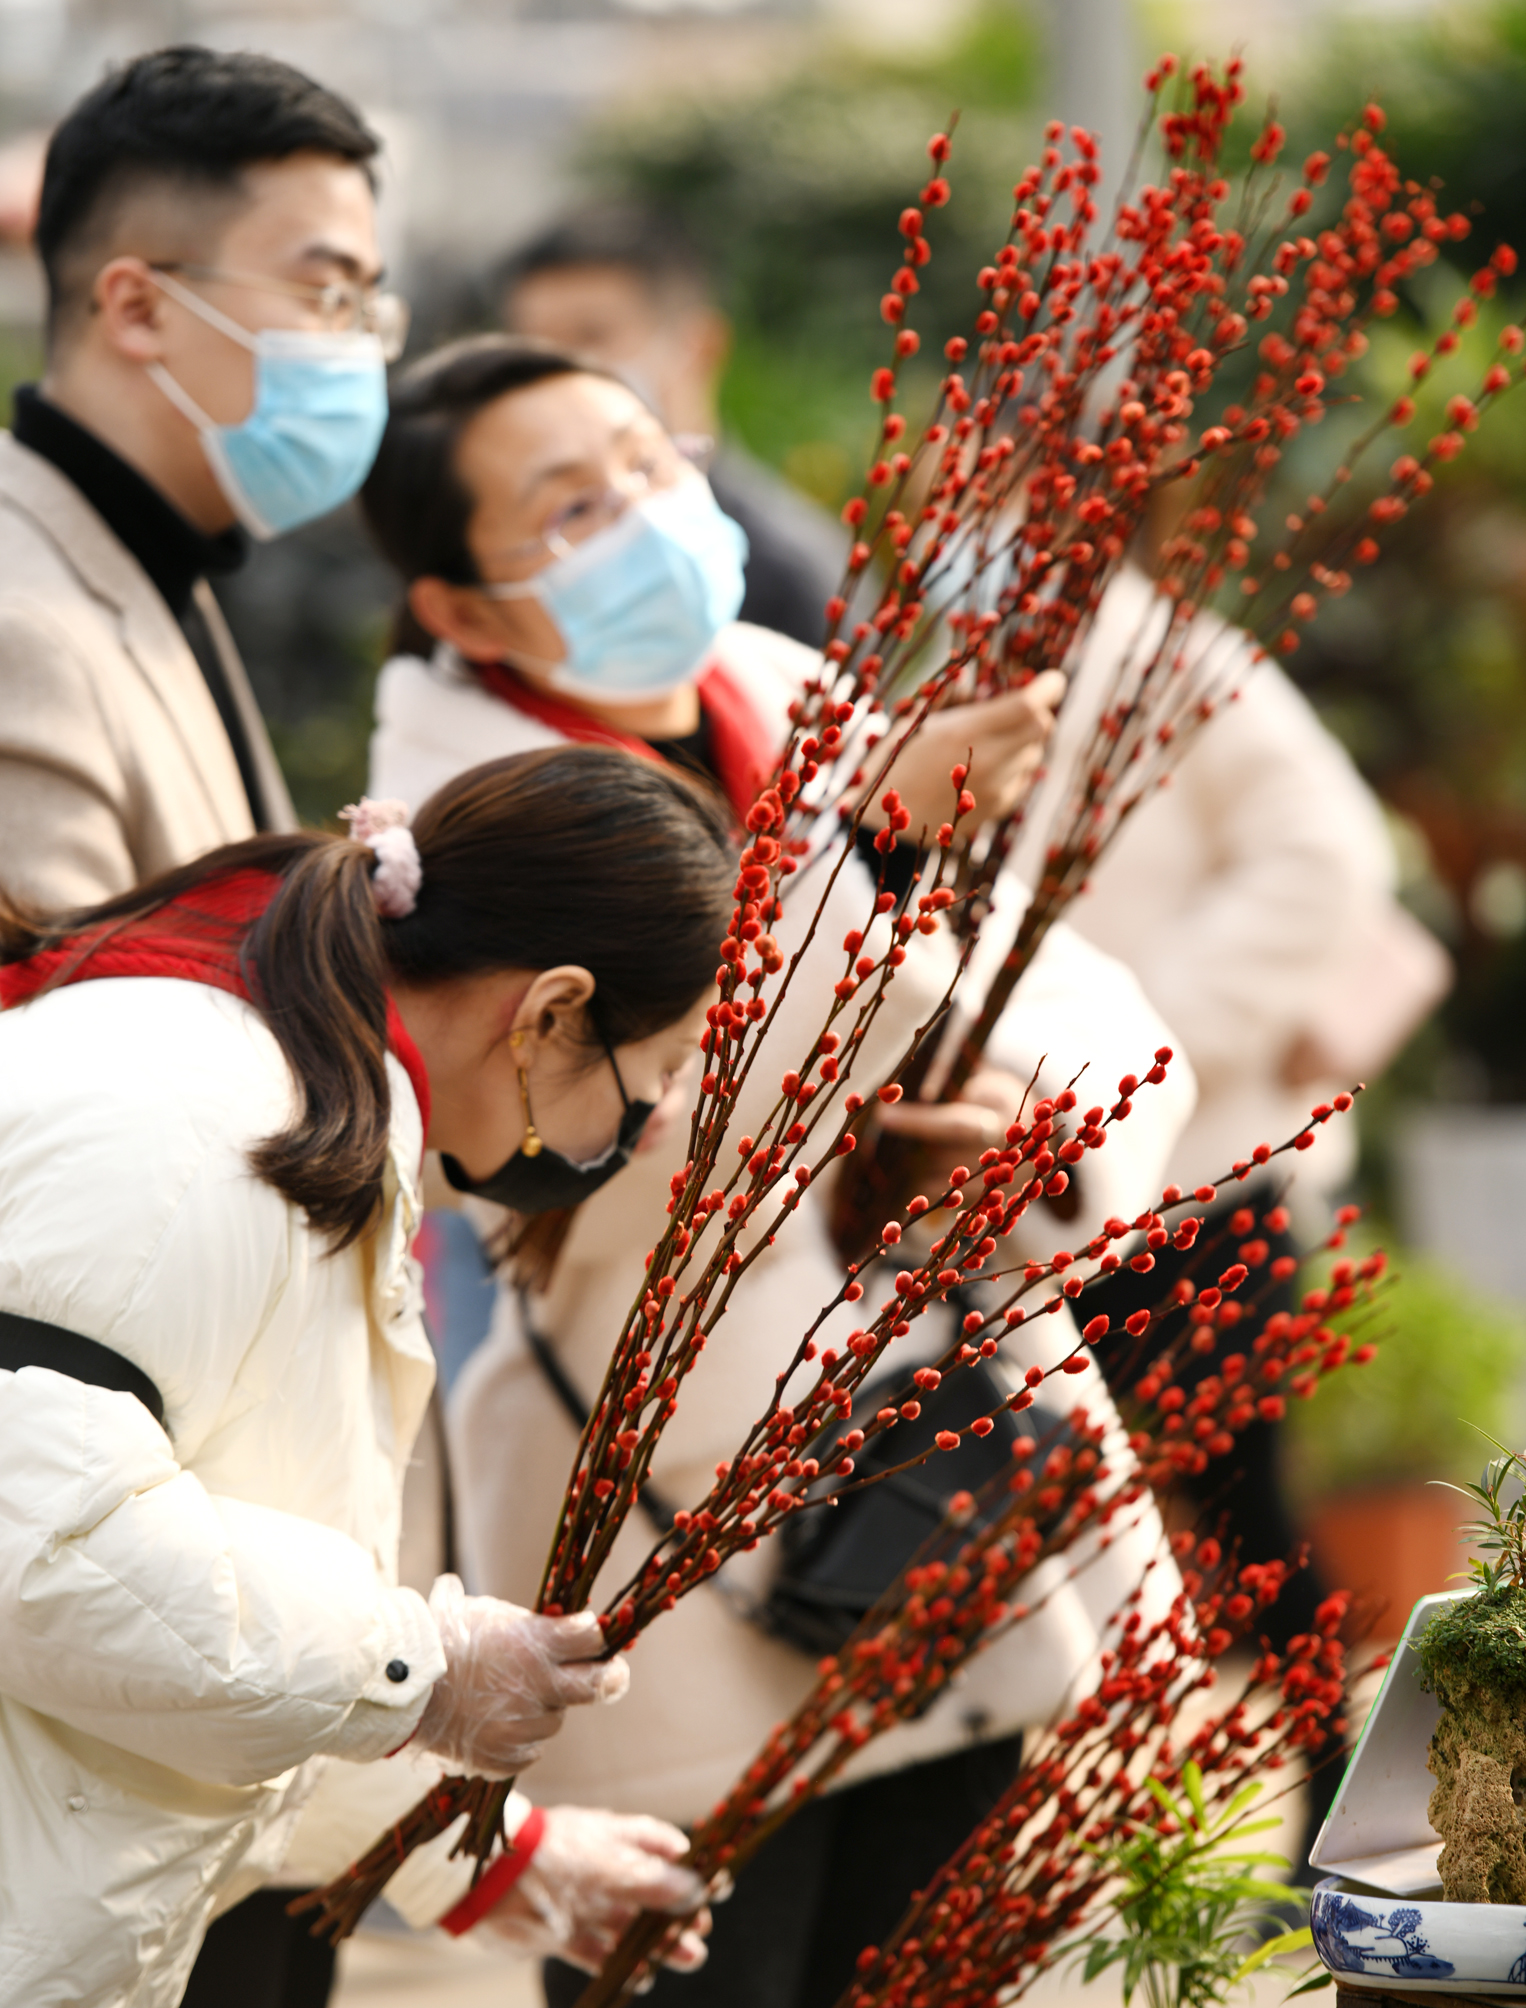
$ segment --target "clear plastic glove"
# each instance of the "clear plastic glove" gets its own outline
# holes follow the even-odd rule
[[[704,1963],[709,1922],[704,1884],[694,1872],[677,1864],[689,1845],[681,1830],[652,1817],[567,1806],[547,1809],[542,1838],[527,1868],[502,1900],[484,1918],[481,1926],[529,1957],[556,1957],[597,1972],[629,1923],[644,1909],[692,1918],[664,1962],[679,1971],[692,1971]]]
[[[437,1753],[453,1768],[475,1776],[512,1777],[534,1762],[544,1742],[558,1732],[568,1706],[619,1699],[629,1685],[629,1665],[623,1657],[602,1661],[603,1635],[592,1611],[561,1618],[543,1617],[500,1599],[467,1596],[458,1577],[447,1575],[436,1580],[429,1601],[447,1661],[446,1674],[435,1684],[416,1733],[417,1747]]]

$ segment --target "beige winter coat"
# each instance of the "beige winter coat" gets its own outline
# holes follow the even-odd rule
[[[254,834],[248,801],[225,727],[183,634],[145,572],[65,475],[7,434],[0,434],[0,884],[50,909],[96,903],[217,846]],[[274,828],[294,824],[291,806],[241,663],[211,592],[203,582],[197,594],[243,718]]]
[[[632,1691],[607,1722],[577,1719],[540,1761],[530,1787],[539,1800],[591,1803],[690,1821],[707,1810],[811,1684],[814,1661],[764,1635],[709,1586],[660,1619],[634,1649]],[[492,1334],[467,1365],[448,1403],[463,1562],[477,1589],[532,1600],[573,1455],[576,1433],[525,1348],[514,1296],[500,1294]],[[812,1186],[791,1225],[745,1276],[665,1435],[653,1477],[674,1502],[695,1504],[769,1397],[775,1376],[810,1317],[839,1287],[842,1266],[826,1232],[827,1180]],[[920,1722],[870,1745],[851,1775],[897,1767],[1043,1720],[1094,1664],[1100,1629],[1159,1538],[1154,1513],[1054,1597]],[[1056,1088],[1089,1063],[1097,1101],[1108,1098],[1121,1072],[1143,1073],[1169,1032],[1124,968],[1061,927],[1052,935],[1004,1019],[990,1057]],[[547,1298],[534,1303],[534,1316],[577,1385],[595,1391],[664,1214],[671,1172],[684,1156],[685,1125],[654,1125],[630,1167],[581,1208]],[[379,686],[371,788],[415,800],[473,761],[556,741],[555,733],[489,696],[444,650],[432,664],[404,657],[386,667]],[[1164,1158],[1193,1105],[1191,1069],[1180,1064],[1162,1089],[1148,1091],[1087,1170],[1086,1218],[1134,1213],[1158,1190]],[[815,1027],[840,968],[843,932],[863,925],[874,891],[864,868],[850,860],[791,988],[791,1004],[753,1078],[764,1097]],[[785,708],[818,658],[783,638],[740,625],[723,633],[716,652],[782,736]],[[952,965],[948,936],[917,937],[864,1052],[867,1078],[884,1068],[941,992]],[[814,907],[824,868],[802,872],[776,931],[788,955]],[[652,1530],[634,1518],[619,1541],[603,1587],[612,1588],[646,1551]],[[1008,1362],[1016,1370],[1073,1343],[1057,1318]],[[763,1587],[778,1558],[772,1543],[730,1566],[741,1588]],[[1061,1385],[1100,1418],[1113,1412],[1095,1370]],[[947,1340],[933,1319],[905,1341],[907,1372]],[[1035,1221],[1028,1246],[1051,1253],[1067,1230]],[[1168,1561],[1151,1579],[1163,1595],[1175,1577]],[[860,1320],[844,1305],[842,1331]],[[744,1104],[734,1127],[753,1126]]]

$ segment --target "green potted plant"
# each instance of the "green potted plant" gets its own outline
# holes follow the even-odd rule
[[[1431,1480],[1464,1481],[1477,1471],[1480,1427],[1491,1437],[1512,1433],[1514,1392],[1526,1359],[1526,1334],[1517,1315],[1477,1294],[1446,1269],[1422,1257],[1397,1255],[1376,1357],[1362,1372],[1336,1374],[1315,1401],[1289,1403],[1287,1470],[1290,1489],[1325,1579],[1350,1586],[1387,1610],[1379,1629],[1395,1637],[1418,1597],[1444,1588],[1463,1564],[1457,1538],[1466,1512],[1452,1486]]]
[[[1085,1983],[1119,1967],[1124,2008],[1141,1990],[1148,2008],[1215,2008],[1242,1990],[1255,1971],[1269,1966],[1302,1983],[1291,1992],[1304,1992],[1310,1976],[1324,1977],[1310,1958],[1290,1967],[1283,1962],[1312,1946],[1312,1932],[1289,1921],[1289,1914],[1306,1915],[1309,1894],[1282,1881],[1291,1867],[1285,1856],[1244,1846],[1246,1842],[1279,1826],[1276,1816],[1252,1821],[1248,1813],[1262,1786],[1251,1781],[1221,1809],[1209,1805],[1199,1765],[1189,1760],[1183,1768],[1181,1792],[1173,1795],[1153,1776],[1145,1781],[1164,1818],[1132,1822],[1103,1852],[1118,1880],[1110,1898],[1116,1928],[1093,1931],[1057,1951],[1056,1960],[1072,1953]]]

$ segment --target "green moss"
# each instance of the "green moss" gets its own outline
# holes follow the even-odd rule
[[[1464,1688],[1480,1689],[1502,1702],[1526,1706],[1526,1590],[1504,1585],[1454,1602],[1435,1614],[1414,1645],[1421,1659],[1424,1685],[1452,1706]]]

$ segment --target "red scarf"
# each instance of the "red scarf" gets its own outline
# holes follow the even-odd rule
[[[176,978],[213,987],[248,1001],[251,995],[240,965],[240,952],[249,929],[265,911],[280,881],[275,874],[249,869],[206,882],[170,904],[124,923],[110,923],[16,964],[0,967],[0,1010],[25,1002],[50,983],[62,985],[88,979],[144,976]],[[387,1044],[407,1073],[417,1099],[426,1135],[430,1112],[430,1088],[423,1061],[390,996],[387,1003]]]
[[[717,663],[702,672],[696,688],[708,731],[708,748],[715,774],[738,819],[742,822],[775,769],[778,751],[748,695],[731,672]],[[662,758],[647,740],[592,717],[564,699],[532,688],[505,664],[475,664],[472,668],[485,689],[524,715],[532,717],[574,742],[611,745],[653,761]]]

